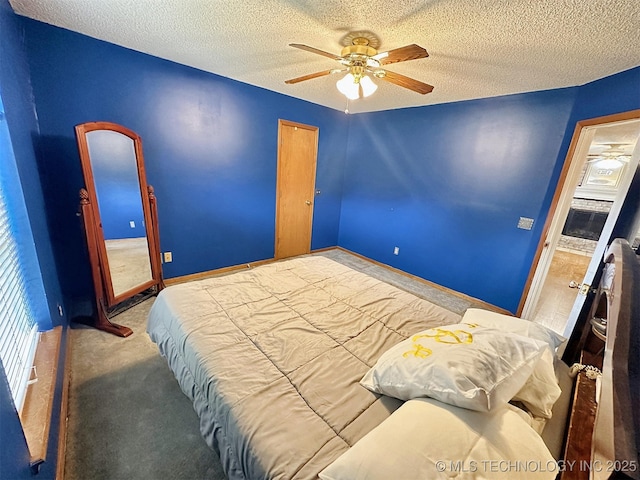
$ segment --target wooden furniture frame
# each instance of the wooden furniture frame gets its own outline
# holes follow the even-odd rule
[[[615,239],[605,256],[605,263],[615,267],[613,277],[602,276],[589,317],[607,320],[606,340],[592,330],[591,324],[587,323],[579,337],[582,350],[580,362],[602,369],[600,396],[596,399],[597,390],[595,380],[589,378],[584,371],[578,374],[567,434],[564,459],[566,468],[562,473],[561,480],[613,479],[640,479],[640,260],[625,239]]]
[[[134,132],[118,124],[107,122],[89,122],[75,127],[79,151],[86,188],[80,189],[80,208],[87,242],[96,302],[96,316],[88,318],[83,317],[81,322],[101,330],[126,338],[133,333],[130,328],[111,322],[109,318],[113,312],[113,308],[150,289],[155,289],[157,294],[164,286],[161,267],[160,256],[157,203],[153,187],[147,185],[141,138]],[[133,141],[142,209],[144,218],[152,279],[118,294],[114,292],[102,224],[101,215],[96,192],[94,174],[86,133],[105,130],[116,132],[128,137]]]

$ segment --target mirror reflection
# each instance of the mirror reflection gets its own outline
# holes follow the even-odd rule
[[[149,245],[147,239],[134,141],[126,135],[110,130],[97,130],[86,133],[86,138],[92,166],[95,187],[107,255],[107,260],[114,296],[116,297],[140,285],[152,280]]]

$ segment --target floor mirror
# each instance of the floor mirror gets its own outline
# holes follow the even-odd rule
[[[159,244],[156,200],[153,188],[147,184],[141,137],[122,125],[108,122],[90,122],[78,125],[75,129],[85,185],[80,191],[80,210],[85,231],[96,301],[96,311],[93,317],[84,317],[80,322],[122,337],[128,337],[133,332],[130,328],[110,321],[114,316],[135,303],[135,299],[159,292],[163,287]]]

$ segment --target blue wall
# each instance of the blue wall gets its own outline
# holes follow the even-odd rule
[[[14,170],[17,176],[6,178],[16,191],[23,190],[18,194],[24,201],[25,216],[20,235],[24,235],[20,240],[25,260],[24,266],[29,282],[33,288],[37,319],[43,330],[47,330],[56,325],[61,325],[65,322],[58,314],[58,304],[62,305],[63,301],[51,244],[44,198],[41,186],[34,144],[39,133],[32,93],[29,68],[24,49],[24,33],[19,18],[14,15],[6,0],[0,0],[0,91],[10,139],[14,166],[3,165],[3,175],[9,175],[8,170]],[[20,217],[24,214],[16,211],[15,216]]]
[[[32,478],[29,467],[30,456],[20,422],[19,418],[13,405],[13,401],[11,395],[9,385],[2,369],[0,367],[0,446],[0,478],[4,479],[19,480]]]
[[[64,306],[51,244],[45,205],[33,143],[39,134],[32,94],[29,70],[24,48],[24,33],[21,20],[13,14],[7,0],[0,0],[0,180],[9,198],[8,204],[19,243],[21,260],[36,318],[41,330],[47,330],[56,325],[66,326],[66,318],[58,315],[58,305]],[[14,479],[31,478],[29,467],[29,454],[16,409],[13,403],[4,371],[0,367],[0,478]],[[44,478],[55,478],[59,415],[54,414],[50,435],[48,460],[41,471]],[[61,376],[56,383],[54,411],[60,410],[62,380]],[[61,366],[64,362],[64,352],[60,357]],[[67,340],[65,331],[63,342]]]
[[[312,249],[338,245],[511,310],[517,306],[576,121],[640,107],[639,68],[579,87],[434,106],[349,116],[342,113],[129,50],[14,15],[5,0],[0,1],[0,85],[18,171],[50,313],[54,311],[62,291],[67,299],[92,298],[91,279],[78,211],[78,190],[84,185],[74,134],[75,124],[99,120],[117,122],[137,132],[143,139],[148,181],[154,185],[159,203],[161,248],[174,254],[174,263],[164,265],[165,277],[179,276],[273,257],[278,118],[319,126],[320,136],[316,187],[322,192],[315,201]],[[20,479],[26,449],[13,412],[5,408],[6,389],[0,374],[2,464]],[[532,231],[516,229],[520,215],[536,219]],[[392,254],[395,245],[401,248],[398,257]]]
[[[575,103],[571,118],[573,126],[579,121],[632,110],[640,108],[640,66],[632,69],[591,82],[580,87],[578,97]],[[568,131],[569,141],[573,132]]]
[[[561,154],[561,145],[577,92],[577,88],[572,88],[425,107],[358,115],[351,120],[339,239],[341,246],[413,274],[512,311],[517,307],[544,221],[545,197]],[[534,228],[529,231],[516,228],[520,216],[535,219]],[[400,248],[399,256],[392,253],[395,246]]]
[[[0,363],[0,446],[0,478],[28,478],[29,454],[16,408],[13,402],[8,381],[1,360]],[[0,180],[4,191],[15,198],[16,189],[20,195],[17,199],[22,201],[22,194],[15,164],[15,159],[10,143],[6,122],[4,109],[0,100]],[[21,205],[14,201],[10,205],[8,201],[6,206],[24,221],[27,217],[23,202]],[[6,192],[6,187],[12,187],[13,192]],[[0,11],[0,28],[2,28],[2,15]],[[7,312],[0,312],[4,316]],[[24,234],[19,236],[25,238]],[[10,181],[7,177],[11,177]]]
[[[567,154],[577,123],[581,121],[634,110],[640,109],[640,66],[632,69],[591,82],[582,86],[578,90],[578,94],[574,103],[567,129],[565,133],[561,149],[562,159]],[[563,166],[563,162],[557,162],[554,173],[553,180],[549,186],[546,204],[550,204],[560,172]]]
[[[374,259],[514,312],[518,306],[574,130],[578,121],[640,108],[640,66],[578,87],[449,104],[359,115],[351,119],[340,227],[339,245]],[[533,230],[528,231],[515,228],[520,216],[535,219]],[[394,246],[400,247],[399,256],[392,255]]]
[[[154,186],[158,201],[161,250],[173,252],[173,263],[163,265],[164,276],[168,278],[274,257],[275,201],[278,118],[319,126],[319,144],[316,187],[322,191],[315,201],[312,249],[337,245],[341,190],[347,133],[347,116],[339,112],[126,49],[41,23],[25,19],[32,79],[40,125],[40,168],[44,171],[43,186],[48,196],[55,197],[55,208],[50,210],[62,235],[54,240],[58,256],[65,265],[62,275],[63,288],[73,297],[91,294],[84,242],[77,215],[77,192],[83,185],[73,126],[88,121],[113,121],[135,131],[142,137],[148,183]]]
[[[316,200],[312,249],[338,245],[512,311],[517,308],[576,121],[591,115],[617,112],[635,108],[637,70],[606,78],[607,90],[594,85],[440,105],[350,116],[302,101],[132,51],[25,18],[31,75],[40,123],[40,164],[45,192],[55,198],[56,209],[50,212],[66,238],[53,242],[66,271],[61,272],[64,290],[73,296],[90,296],[86,255],[77,215],[77,189],[83,185],[72,126],[85,121],[106,120],[126,125],[143,137],[149,183],[155,186],[159,202],[161,249],[173,251],[174,263],[164,265],[165,277],[179,276],[273,257],[278,117],[320,126],[317,187],[323,192]],[[532,231],[516,229],[520,216],[535,219]],[[626,88],[626,93],[610,97],[611,88]],[[398,257],[392,254],[395,245],[401,248]]]

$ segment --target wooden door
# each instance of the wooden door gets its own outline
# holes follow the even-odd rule
[[[275,258],[285,258],[310,252],[312,224],[318,138],[318,128],[279,119],[277,184],[276,197],[276,223]]]

